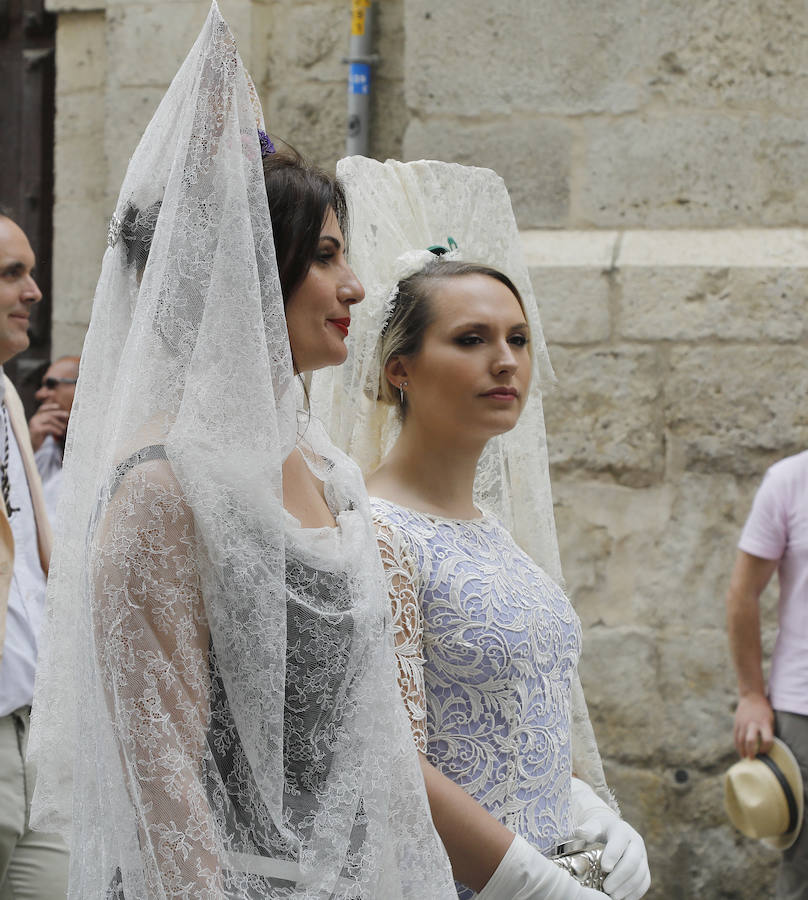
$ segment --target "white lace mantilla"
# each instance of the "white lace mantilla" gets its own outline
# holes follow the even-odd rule
[[[337,171],[347,190],[351,224],[351,265],[366,289],[365,301],[353,309],[348,361],[344,366],[315,372],[310,391],[312,412],[324,422],[331,437],[368,474],[374,471],[396,441],[400,426],[395,407],[376,401],[380,375],[378,338],[390,295],[402,273],[402,264],[432,244],[445,242],[449,234],[457,241],[461,259],[488,264],[508,274],[518,287],[530,327],[534,366],[529,399],[516,428],[489,441],[478,464],[474,488],[475,504],[499,518],[518,546],[557,584],[563,583],[556,535],[541,395],[553,381],[537,304],[505,182],[491,170],[429,160],[383,163],[363,157],[350,157],[339,162]],[[571,674],[571,732],[573,768],[577,776],[588,782],[602,799],[617,812],[617,805],[607,785],[576,667]]]
[[[292,362],[251,87],[230,30],[213,2],[206,24],[162,101],[130,161],[114,213],[121,230],[103,256],[66,448],[61,504],[63,528],[51,563],[29,751],[38,773],[30,820],[34,829],[60,832],[71,850],[68,900],[447,900],[456,894],[448,861],[431,822],[423,778],[398,690],[386,586],[361,473],[303,408]],[[337,528],[304,529],[283,509],[284,460],[298,452],[321,485]]]
[[[498,519],[488,515],[472,520],[451,520],[416,512],[374,497],[371,505],[393,604],[400,680],[417,745],[437,768],[461,786],[500,821],[544,852],[573,832],[570,808],[572,686],[581,646],[581,624],[563,590],[520,549]]]

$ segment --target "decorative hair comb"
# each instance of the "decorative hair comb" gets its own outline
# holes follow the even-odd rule
[[[452,236],[447,236],[447,246],[437,245],[428,246],[427,250],[437,256],[442,256],[450,252],[458,249],[457,243]]]
[[[432,245],[424,249],[409,250],[399,256],[396,260],[395,265],[393,286],[386,298],[382,308],[382,312],[378,327],[380,336],[385,332],[392,316],[398,296],[398,286],[400,282],[424,269],[436,257],[441,257],[448,254],[453,254],[459,249],[456,241],[452,236],[447,236],[447,246],[439,245]]]

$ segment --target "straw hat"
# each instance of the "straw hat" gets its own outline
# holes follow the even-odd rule
[[[802,776],[796,759],[785,743],[775,737],[773,746],[767,754],[760,754],[754,759],[744,758],[733,765],[724,776],[725,808],[732,823],[746,836],[762,840],[776,849],[785,850],[794,843],[802,825],[804,813],[804,797]]]

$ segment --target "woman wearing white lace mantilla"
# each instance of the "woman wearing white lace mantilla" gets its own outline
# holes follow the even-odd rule
[[[581,900],[605,895],[579,882],[546,857],[573,834],[603,844],[604,892],[616,900],[638,900],[651,882],[642,838],[617,813],[606,785],[577,675],[581,638],[580,623],[562,589],[553,520],[539,382],[551,377],[537,312],[505,186],[493,172],[433,162],[381,164],[357,158],[341,162],[353,225],[352,260],[369,296],[358,316],[356,340],[344,371],[314,380],[313,401],[341,443],[371,473],[368,484],[394,612],[401,687],[422,761],[434,821],[450,855],[460,897],[490,900]],[[421,248],[442,243],[440,258]]]
[[[258,105],[230,33],[214,4],[204,29],[172,84],[131,160],[118,202],[96,294],[66,450],[62,519],[66,524],[52,564],[45,646],[37,683],[32,750],[39,772],[32,819],[65,835],[71,850],[70,897],[77,900],[282,897],[303,900],[449,897],[455,894],[448,862],[432,825],[421,774],[397,691],[389,606],[364,486],[358,470],[305,413],[297,373],[342,363],[351,315],[364,290],[345,260],[345,201],[338,182],[275,150],[257,125]]]

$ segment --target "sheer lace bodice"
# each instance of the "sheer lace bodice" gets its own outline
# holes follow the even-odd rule
[[[156,847],[154,863],[163,886],[214,896],[237,887],[251,897],[290,895],[297,867],[297,845],[280,834],[265,806],[234,721],[214,642],[211,638],[198,573],[199,562],[193,520],[162,446],[149,446],[131,456],[119,468],[99,504],[97,527],[102,528],[104,552],[97,555],[89,574],[95,601],[93,608],[98,634],[119,636],[105,643],[106,703],[123,712],[129,725],[116,733],[130,778],[125,788],[144,807],[151,810],[136,833],[138,844]],[[339,527],[313,530],[292,527],[285,569],[289,588],[286,615],[287,658],[284,715],[284,786],[288,828],[302,836],[309,830],[305,820],[328,773],[361,668],[347,677],[345,664],[354,647],[356,611],[347,605],[348,581],[361,578],[365,523],[356,508],[343,508],[330,490]],[[363,624],[372,643],[383,641],[384,615]],[[125,898],[119,869],[111,880],[111,892]],[[364,837],[361,823],[352,834],[350,857]],[[198,771],[203,777],[192,790]]]
[[[377,594],[373,569],[379,566],[370,537],[368,514],[356,471],[351,485],[326,483],[326,493],[337,527],[304,530],[288,514],[285,701],[283,715],[284,827],[280,831],[260,788],[233,717],[227,684],[208,622],[198,571],[201,560],[193,520],[163,446],[148,446],[122,462],[101,498],[93,525],[101,548],[88,571],[95,629],[105,650],[101,661],[106,705],[122,724],[115,733],[124,778],[108,773],[144,812],[129,838],[135,847],[149,847],[154,880],[169,896],[309,897],[298,885],[300,843],[310,839],[314,818],[342,745],[362,717],[357,702],[367,691],[364,667],[351,661],[371,659],[388,640],[389,608],[350,605],[348,596]],[[359,877],[368,839],[365,795],[371,801],[372,765],[343,774],[341,791],[358,795],[334,897],[365,898]],[[108,870],[108,896],[123,899],[141,892],[121,875],[127,868],[120,857],[115,871]],[[418,771],[401,772],[407,790],[417,789]],[[410,835],[413,845],[432,840],[429,831]]]
[[[570,811],[571,743],[571,690],[581,646],[580,620],[561,588],[520,549],[500,521],[489,514],[473,520],[451,520],[421,513],[372,497],[373,514],[393,605],[400,681],[416,742],[436,767],[459,784],[508,827],[545,852],[573,831]]]

